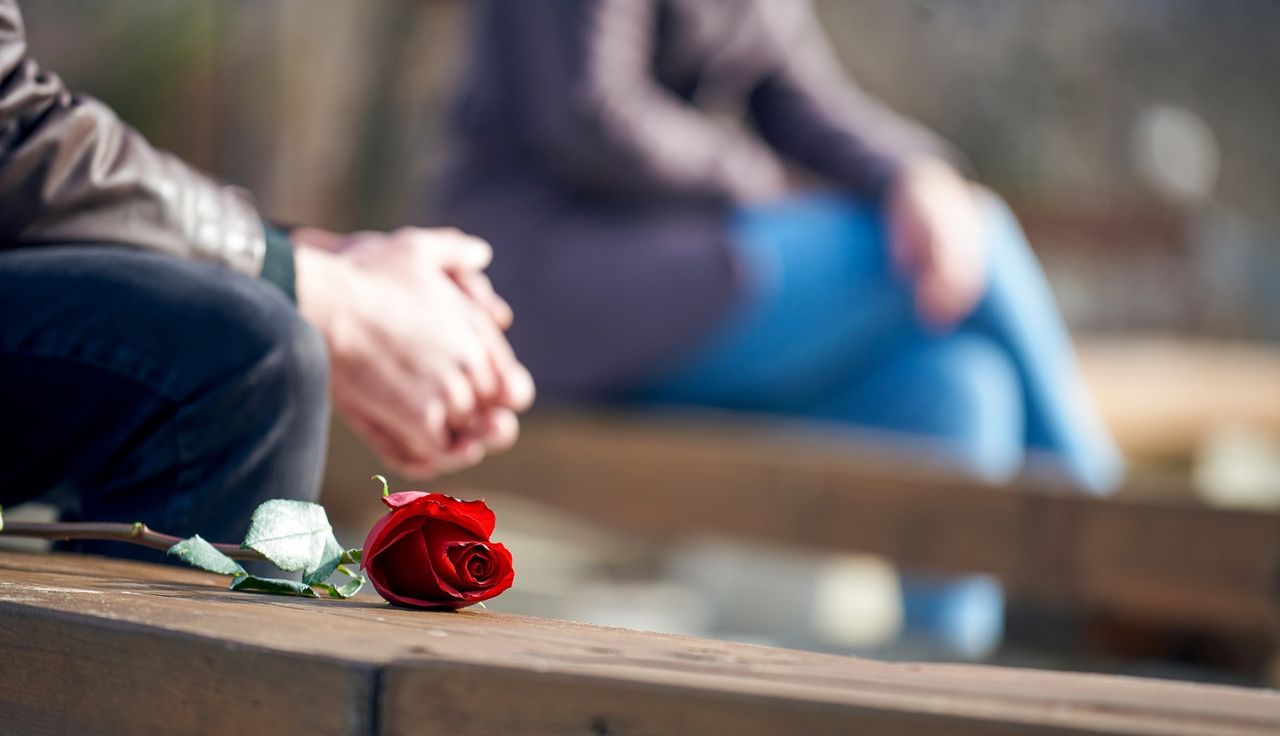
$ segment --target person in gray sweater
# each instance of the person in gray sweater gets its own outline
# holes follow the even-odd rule
[[[979,477],[1002,481],[1032,463],[1085,490],[1106,493],[1120,478],[1121,460],[1083,385],[1065,328],[1018,224],[1002,201],[965,178],[963,160],[946,142],[864,93],[844,75],[806,2],[791,0],[479,0],[472,5],[470,45],[446,122],[427,218],[480,234],[495,247],[494,282],[521,315],[510,336],[545,397],[554,399],[667,401],[808,417],[868,428]]]
[[[965,178],[962,158],[940,138],[891,111],[846,78],[803,0],[474,0],[469,51],[447,118],[427,216],[432,223],[454,225],[487,237],[497,253],[492,278],[520,315],[510,339],[547,398],[564,401],[669,402],[829,421],[911,459],[998,482],[1030,468],[1086,492],[1107,493],[1118,483],[1123,464],[1083,385],[1066,330],[1017,220],[998,198]],[[999,585],[983,576],[945,580],[907,575],[902,590],[907,629],[938,641],[951,656],[979,657],[999,640],[1002,605]]]

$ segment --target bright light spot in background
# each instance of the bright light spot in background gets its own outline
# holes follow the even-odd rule
[[[1280,509],[1280,445],[1274,429],[1263,426],[1235,425],[1228,424],[1217,427],[1205,437],[1196,453],[1193,475],[1198,493],[1216,506],[1269,511]]]
[[[1167,198],[1182,205],[1202,204],[1208,200],[1217,181],[1220,161],[1217,140],[1211,128],[1203,119],[1190,110],[1166,104],[1148,106],[1139,114],[1134,123],[1131,145],[1134,166],[1147,184]]]
[[[820,567],[812,615],[812,624],[817,634],[827,643],[848,648],[872,648],[889,644],[901,632],[903,616],[897,572],[886,562],[874,557],[858,555],[834,556]]]

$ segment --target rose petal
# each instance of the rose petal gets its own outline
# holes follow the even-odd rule
[[[484,592],[485,593],[483,601],[497,596],[509,589],[513,585],[515,574],[513,569],[508,568],[505,574],[500,579]]]
[[[481,501],[464,502],[439,494],[432,494],[436,496],[423,503],[422,509],[430,508],[430,513],[437,518],[454,523],[472,532],[474,536],[480,539],[488,539],[492,532],[495,524],[493,512]]]
[[[393,510],[407,505],[418,499],[426,496],[437,495],[424,492],[414,491],[392,493],[381,497],[383,503]]]
[[[394,510],[411,510],[416,513],[429,513],[433,516],[453,522],[471,530],[477,537],[488,538],[492,533],[497,522],[493,511],[482,501],[464,501],[442,493],[401,492],[383,497],[383,502]]]
[[[377,521],[366,536],[362,548],[362,552],[360,566],[362,569],[366,567],[371,557],[379,548],[380,543],[379,538],[387,527],[392,522],[394,514],[387,513]]]
[[[382,550],[370,564],[370,577],[379,593],[392,602],[408,599],[446,603],[461,597],[459,592],[436,573],[427,550],[426,540],[422,533],[410,531]]]
[[[514,577],[512,556],[510,552],[503,544],[494,542],[488,542],[488,547],[496,568],[495,577],[500,577],[500,582],[494,585],[497,587],[501,584],[501,578],[506,578],[506,584],[501,588],[504,590],[511,585]]]
[[[449,547],[461,543],[475,543],[474,535],[468,530],[456,524],[432,518],[423,527],[428,551],[434,570],[446,581],[457,588],[464,585],[463,579],[457,574],[456,566],[448,554]]]
[[[497,565],[492,558],[489,549],[483,545],[477,545],[472,547],[474,551],[464,556],[462,562],[468,576],[481,584],[486,583],[493,577]]]
[[[457,587],[461,590],[487,587],[499,568],[487,544],[480,542],[456,542],[448,546],[447,556],[460,583]]]
[[[404,516],[391,519],[395,524],[387,525],[379,538],[375,538],[371,543],[367,543],[362,556],[362,563],[366,568],[371,561],[393,546],[406,535],[421,532],[422,522],[428,517],[414,516]]]
[[[441,513],[435,514],[442,518],[450,517],[457,523],[474,530],[477,535],[488,538],[492,533],[496,524],[496,518],[492,510],[481,500],[465,501],[445,494],[414,491],[390,493],[382,498],[383,503],[393,510],[432,503],[437,505]]]
[[[485,502],[479,500],[465,501],[446,496],[441,504],[459,517],[464,518],[475,524],[474,528],[470,523],[462,525],[475,530],[478,536],[487,539],[492,535],[496,524],[496,518],[494,513]]]
[[[469,602],[474,603],[495,597],[510,588],[514,580],[514,571],[512,567],[511,555],[504,545],[490,542],[486,545],[492,557],[495,567],[495,571],[492,578],[495,582],[483,588],[471,591],[461,591],[462,597]]]
[[[406,533],[413,531],[420,531],[425,524],[432,523],[431,517],[421,514],[416,514],[410,511],[399,510],[388,513],[375,526],[366,537],[362,561],[362,567],[367,567],[369,562]]]

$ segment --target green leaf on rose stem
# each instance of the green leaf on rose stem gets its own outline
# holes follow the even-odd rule
[[[342,556],[340,564],[347,564],[349,563],[360,564],[362,560],[362,548],[353,548],[345,551]]]
[[[333,573],[341,562],[345,551],[338,543],[331,530],[325,540],[325,545],[322,550],[322,558],[318,566],[309,572],[304,570],[303,580],[308,584],[314,584],[325,580]]]
[[[336,572],[349,578],[347,582],[340,585],[333,584],[326,582],[318,582],[312,583],[312,587],[327,592],[330,597],[346,599],[354,595],[363,587],[366,580],[364,576],[350,569],[344,564],[339,564],[336,568]],[[348,554],[344,552],[343,559],[347,560]]]
[[[344,551],[337,542],[323,507],[313,503],[291,500],[274,499],[264,502],[254,512],[248,532],[241,545],[261,553],[283,571],[303,571],[303,581],[308,584],[323,581],[331,575],[341,561]]]
[[[314,587],[319,588],[326,591],[330,597],[346,599],[356,594],[363,586],[366,581],[365,576],[359,575],[341,585],[335,585],[328,583],[317,583]]]
[[[231,590],[272,594],[291,595],[314,598],[318,597],[317,593],[309,586],[303,583],[291,580],[271,578],[262,578],[247,574],[235,577],[231,582],[230,586]]]
[[[383,475],[376,475],[371,476],[371,479],[380,481],[382,485],[382,496],[386,497],[390,494],[388,481]]]
[[[198,535],[196,535],[175,544],[168,549],[167,553],[178,557],[194,567],[216,573],[230,575],[242,575],[246,573],[239,564]]]

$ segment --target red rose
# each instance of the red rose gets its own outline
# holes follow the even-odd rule
[[[462,501],[440,493],[401,492],[388,494],[381,499],[392,510],[376,523],[365,540],[361,564],[378,593],[390,603],[412,607],[442,609],[458,609],[496,596],[510,587],[514,577],[511,555],[503,545],[488,541],[495,524],[494,513],[481,501]]]

